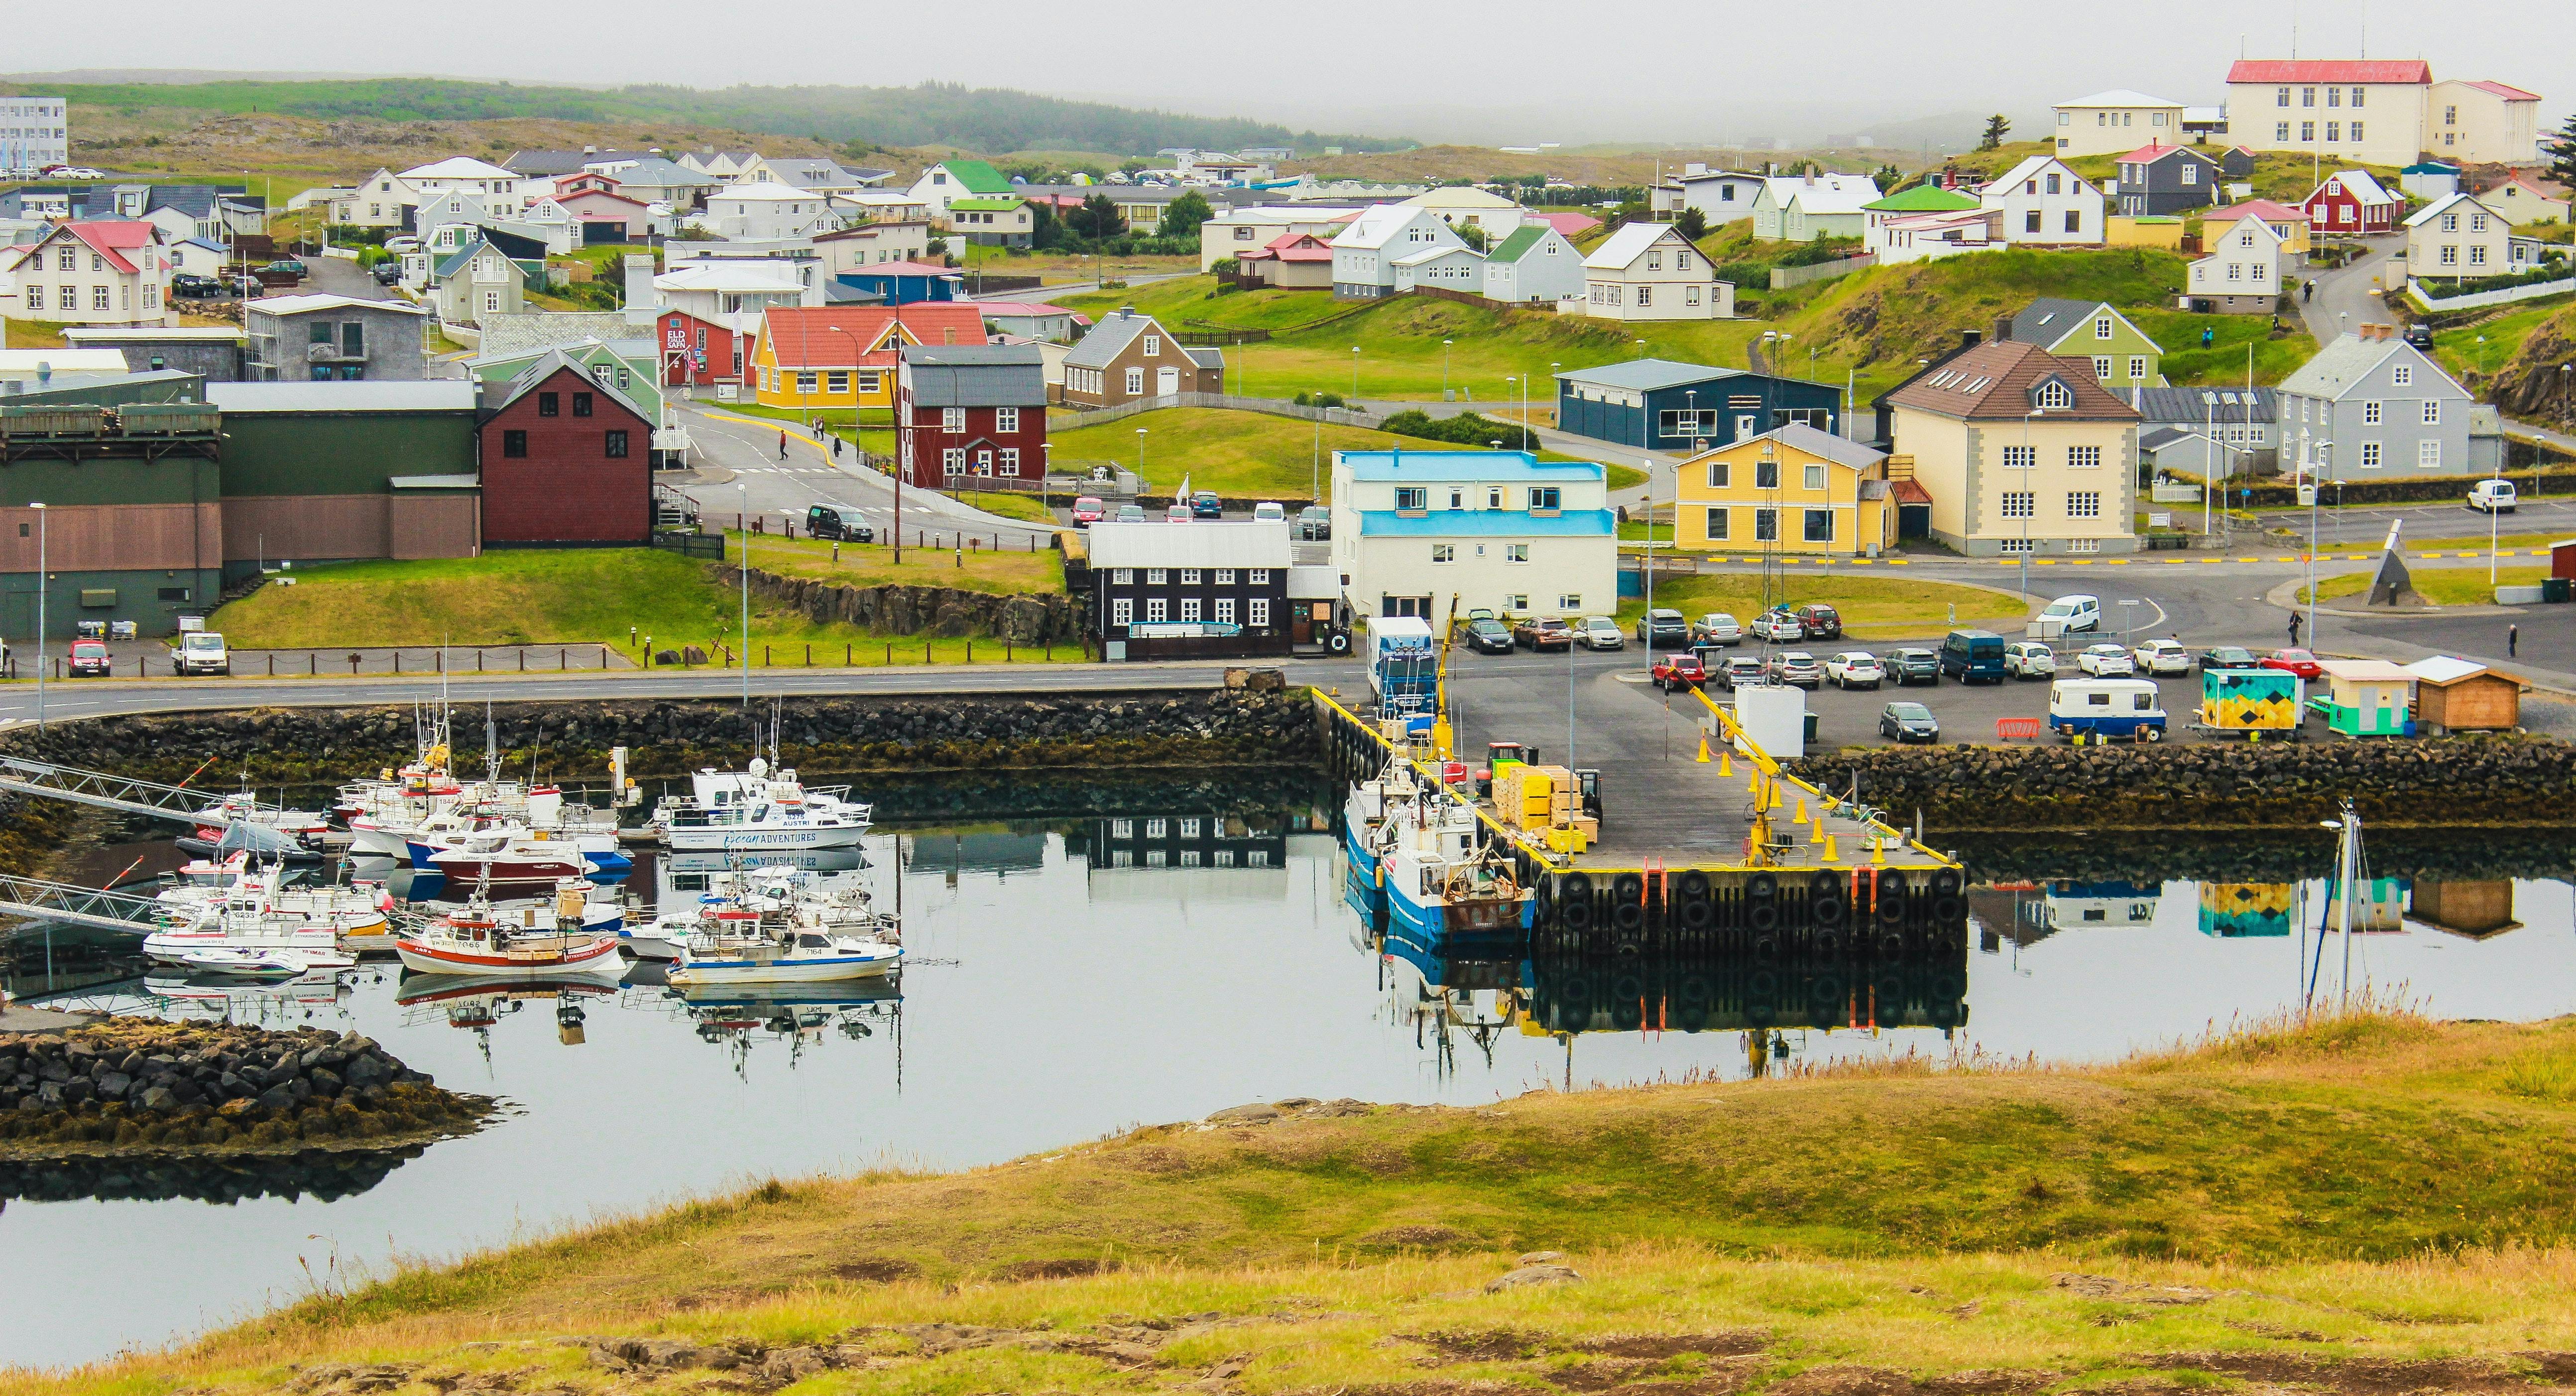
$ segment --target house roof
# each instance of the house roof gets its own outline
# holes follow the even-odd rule
[[[796,275],[782,264],[741,259],[719,259],[713,261],[689,263],[669,272],[658,274],[653,279],[654,286],[661,291],[700,291],[746,293],[773,292],[802,292],[803,285]]]
[[[2186,155],[2213,166],[2219,163],[2205,154],[2187,147],[2160,143],[2153,143],[2117,157],[2117,163],[2153,164],[2178,155]]]
[[[2516,174],[2491,187],[2489,192],[2516,186],[2547,201],[2564,202],[2568,200],[2568,191],[2546,184],[2527,175]]]
[[[2404,666],[2420,682],[2439,687],[2447,687],[2475,676],[2496,673],[2488,666],[2445,655],[2434,655]],[[2511,676],[2497,673],[2497,677],[2513,681]]]
[[[520,175],[541,177],[565,175],[580,172],[588,163],[633,159],[640,160],[657,158],[646,152],[583,150],[523,150],[514,152],[502,162],[505,167]]]
[[[2054,104],[2061,108],[2115,107],[2120,108],[2149,107],[2178,108],[2184,104],[2126,89],[2113,89]]]
[[[1602,225],[1601,220],[1582,214],[1570,212],[1555,212],[1536,215],[1537,219],[1555,228],[1561,235],[1571,238],[1578,236]]]
[[[2429,62],[2418,60],[2239,60],[2231,66],[2227,79],[2230,84],[2305,83],[2423,84],[2431,82]]]
[[[2395,204],[2403,201],[2397,196],[2390,193],[2368,172],[2357,169],[2343,169],[2321,181],[2308,197],[2311,201],[2323,193],[2327,182],[2338,182],[2341,188],[2358,202],[2366,205]]]
[[[632,159],[632,167],[608,173],[608,177],[622,185],[632,183],[656,186],[711,188],[720,186],[723,182],[720,178],[694,170],[663,157],[623,155],[614,156],[603,155],[593,158],[597,161],[623,164]]]
[[[2213,210],[2203,215],[2205,226],[2234,222],[2250,216],[2269,222],[2308,222],[2312,220],[2305,209],[2292,207],[2267,199],[2251,199],[2219,209]]]
[[[876,219],[871,221],[812,234],[810,239],[816,243],[877,237],[887,232],[914,227],[928,227],[927,219]]]
[[[898,326],[910,342],[982,345],[986,336],[980,308],[969,303],[917,302],[900,307],[870,306],[770,307],[764,313],[762,337],[769,342],[771,355],[781,368],[845,367],[857,362],[886,362],[892,357],[881,347],[888,333]]]
[[[925,407],[1043,407],[1047,394],[1042,352],[1034,345],[908,345],[899,352],[914,405]]]
[[[2411,175],[2428,174],[2448,174],[2456,176],[2461,172],[2460,167],[2437,160],[2426,160],[2401,169],[2401,174]]]
[[[356,308],[426,317],[428,309],[402,301],[362,299],[338,294],[300,294],[255,298],[244,308],[282,315],[290,315],[325,310]]]
[[[1649,248],[1668,236],[1686,248],[1688,243],[1671,224],[1651,222],[1632,222],[1617,229],[1584,259],[1584,268],[1596,270],[1623,270],[1634,264]]]
[[[478,236],[461,245],[436,264],[433,274],[438,278],[443,279],[453,275],[465,266],[475,253],[487,247],[496,247],[488,236]]]
[[[1946,212],[1976,209],[1981,206],[1978,199],[1928,182],[1907,188],[1865,206],[1871,211],[1905,213]]]
[[[2012,317],[2011,328],[2012,340],[2048,349],[2060,342],[2078,327],[2087,323],[2101,310],[2109,309],[2114,316],[2124,319],[2115,308],[2108,308],[2105,302],[2060,298],[2039,298]]]
[[[1075,367],[1104,367],[1111,363],[1126,346],[1149,329],[1163,333],[1155,320],[1149,315],[1122,310],[1104,317],[1065,357],[1065,365]]]
[[[2044,380],[2053,376],[2064,382],[2073,394],[2073,407],[2049,412],[2048,417],[2060,420],[2137,421],[2141,414],[2096,383],[2089,363],[2072,357],[2060,358],[2031,343],[2006,341],[1985,343],[1961,353],[1930,374],[1908,382],[1887,396],[1890,404],[1962,420],[2018,420],[2030,415],[2030,394]]]
[[[522,177],[516,172],[473,157],[457,156],[402,171],[399,177],[407,182],[428,179],[516,180]]]
[[[1332,238],[1332,245],[1338,248],[1378,249],[1416,220],[1427,216],[1438,222],[1437,217],[1418,207],[1400,204],[1377,206],[1364,210]]]
[[[1451,186],[1432,189],[1403,201],[1403,206],[1429,208],[1498,209],[1519,207],[1514,201],[1472,186]]]
[[[2401,356],[2432,377],[2418,385],[2418,391],[2429,396],[2434,387],[2447,383],[2460,398],[2468,396],[2429,358],[2393,335],[2387,338],[2364,338],[2357,334],[2343,334],[2280,383],[2279,392],[2338,401],[2389,359]]]
[[[1437,245],[1392,259],[1391,265],[1402,267],[1412,267],[1455,256],[1461,256],[1479,261],[1484,261],[1484,255],[1462,244]]]
[[[1540,243],[1553,228],[1532,223],[1526,223],[1491,249],[1487,256],[1488,262],[1503,263],[1515,262]]]
[[[778,180],[811,190],[820,186],[858,185],[861,181],[856,173],[845,169],[832,160],[821,157],[787,157],[766,159],[762,162]]]
[[[2249,420],[2266,424],[2277,420],[2277,390],[2266,386],[2250,389],[2215,386],[2180,388],[2132,388],[2132,401],[2145,420],[2198,429],[2213,421],[2221,425],[2244,424]]]
[[[1811,215],[1857,214],[1882,196],[1876,184],[1865,176],[1828,173],[1812,177],[1800,176],[1765,177],[1764,185],[1776,205],[1785,210],[1793,201]]]
[[[948,160],[939,163],[957,183],[973,194],[998,194],[1011,192],[1015,186],[986,160]]]
[[[486,401],[483,414],[486,418],[507,408],[559,372],[569,372],[582,381],[584,391],[592,391],[603,395],[649,427],[654,419],[631,398],[610,384],[591,375],[585,365],[569,356],[562,347],[550,347],[499,389],[496,401]]]
[[[1204,370],[1212,369],[1223,370],[1224,357],[1221,349],[1211,346],[1185,346],[1182,350],[1197,368]]]
[[[1040,318],[1067,317],[1076,323],[1089,324],[1089,317],[1050,303],[985,300],[973,302],[987,318],[998,317]]]
[[[1886,458],[1886,454],[1863,443],[1852,441],[1800,423],[1789,423],[1757,436],[1744,438],[1706,453],[1711,455],[1732,453],[1762,442],[1770,442],[1857,470],[1868,469]]]
[[[1612,363],[1593,368],[1560,372],[1554,376],[1558,381],[1647,392],[1751,375],[1742,370],[1651,358]]]
[[[1928,506],[1934,502],[1933,497],[1925,486],[1915,479],[1910,478],[1890,482],[1890,497],[1899,505]]]
[[[2495,95],[2511,102],[2537,102],[2543,99],[2539,95],[2499,82],[2488,80],[2473,80],[2466,82],[2467,86]]]
[[[2455,192],[2438,200],[2405,220],[2405,226],[2414,227],[2425,225],[2443,213],[2451,210],[2466,202],[2494,216],[2495,211],[2488,208],[2473,195],[2465,192]]]
[[[1093,571],[1105,568],[1289,568],[1293,550],[1285,521],[1226,520],[1182,522],[1097,522],[1087,531],[1087,549]]]
[[[1582,482],[1604,480],[1606,468],[1595,462],[1542,462],[1532,453],[1519,451],[1415,449],[1398,449],[1335,452],[1337,464],[1349,467],[1354,482],[1482,482],[1497,481]]]
[[[472,379],[409,380],[362,380],[247,382],[211,382],[205,385],[206,400],[227,414],[274,413],[468,411],[474,410],[480,384]]]
[[[711,201],[719,199],[759,202],[818,201],[823,197],[813,191],[772,181],[758,181],[744,184],[737,184],[710,191],[708,197]]]
[[[58,225],[65,234],[80,241],[99,254],[116,270],[128,273],[137,272],[137,265],[126,255],[129,251],[152,246],[159,233],[158,225],[139,219],[73,221]]]

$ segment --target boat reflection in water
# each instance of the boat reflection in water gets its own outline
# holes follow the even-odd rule
[[[568,1047],[586,1042],[584,1000],[611,1000],[618,992],[617,981],[598,975],[570,975],[555,977],[483,976],[405,971],[397,988],[395,1003],[405,1011],[405,1025],[416,1026],[442,1020],[450,1027],[476,1032],[487,1059],[490,1051],[490,1030],[505,1017],[519,1013],[533,1003],[552,1005],[558,1027],[557,1040]]]

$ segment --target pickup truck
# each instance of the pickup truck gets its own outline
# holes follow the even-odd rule
[[[169,652],[174,672],[181,675],[207,674],[228,675],[230,671],[228,653],[224,637],[218,632],[194,631],[180,634],[178,647]]]

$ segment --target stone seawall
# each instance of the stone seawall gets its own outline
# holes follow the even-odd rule
[[[2267,828],[2312,827],[2350,797],[2366,823],[2384,826],[2533,826],[2563,823],[2576,814],[2576,745],[2534,737],[2460,737],[2436,740],[2081,748],[1964,746],[1856,750],[1813,755],[1791,765],[1796,774],[1835,794],[1847,794],[1857,774],[1861,800],[1908,824],[1919,810],[1928,832],[2100,829]]]
[[[773,574],[754,567],[751,576],[753,594],[793,608],[817,623],[845,623],[877,634],[992,637],[1019,646],[1080,646],[1083,636],[1082,611],[1075,598],[1061,593],[1002,595],[934,586],[856,586]],[[728,586],[738,583],[739,572],[727,567],[722,574]]]
[[[1193,690],[1029,697],[789,697],[776,707],[780,759],[791,765],[831,772],[1029,768],[1117,768],[1304,765],[1316,758],[1313,704],[1288,691]],[[333,782],[414,759],[410,708],[354,707],[116,716],[54,725],[42,735],[23,726],[0,737],[0,752],[151,779],[176,780],[213,758],[199,783],[219,787],[246,771],[256,784]],[[491,711],[505,770],[577,783],[604,781],[609,748],[626,746],[631,776],[676,776],[709,764],[740,766],[766,738],[774,709],[769,702],[638,700],[496,703]],[[479,769],[481,711],[460,706],[454,717],[458,767]]]

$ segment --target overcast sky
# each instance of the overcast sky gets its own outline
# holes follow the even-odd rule
[[[2295,14],[2301,57],[2427,58],[2438,77],[2495,78],[2542,93],[2549,127],[2576,109],[2576,5],[2563,0],[2375,0],[2169,0],[2139,7],[2041,0],[1674,4],[1621,0],[1493,0],[1465,6],[1388,6],[1380,0],[1312,0],[1284,7],[1149,0],[982,0],[970,6],[880,3],[742,8],[653,0],[600,5],[448,0],[433,22],[392,25],[308,10],[268,23],[209,22],[202,4],[128,0],[118,5],[50,11],[45,23],[12,25],[2,64],[19,71],[160,68],[442,73],[536,81],[906,85],[935,78],[1329,129],[1489,143],[1620,141],[1712,143],[1773,134],[1798,136],[1957,112],[2002,110],[2031,122],[2055,99],[2127,87],[2195,105],[2219,101],[2226,64],[2239,55],[2288,56]]]

